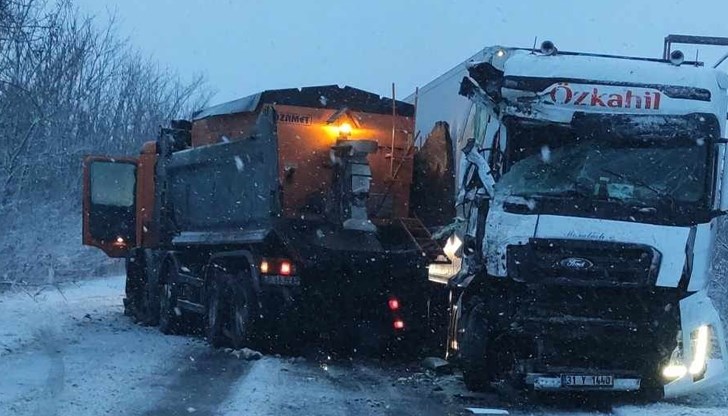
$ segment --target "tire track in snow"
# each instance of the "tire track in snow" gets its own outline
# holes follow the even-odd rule
[[[245,376],[252,363],[240,360],[221,350],[215,350],[206,345],[207,350],[203,350],[194,356],[190,356],[186,363],[179,368],[169,373],[169,378],[175,380],[167,385],[165,395],[155,404],[154,408],[146,412],[146,416],[177,416],[194,414],[196,416],[210,416],[216,414],[219,406],[229,395],[237,380]]]

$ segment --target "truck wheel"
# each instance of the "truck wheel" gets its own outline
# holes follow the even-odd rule
[[[176,306],[177,300],[177,289],[176,284],[168,280],[162,284],[160,291],[160,310],[159,327],[161,332],[165,334],[178,334],[181,332],[182,328],[181,310]]]
[[[159,322],[159,300],[158,269],[157,256],[153,253],[148,253],[145,251],[136,256],[135,266],[127,272],[127,297],[130,299],[126,302],[131,305],[130,312],[134,317],[135,321],[143,325],[152,326],[156,326]]]
[[[125,287],[124,310],[125,315],[133,317],[135,321],[140,323],[145,321],[144,302],[145,272],[143,256],[132,254],[126,259],[126,276]]]
[[[230,280],[227,303],[229,312],[227,325],[231,342],[233,348],[239,349],[247,345],[250,341],[252,333],[254,318],[257,314],[257,300],[254,288],[249,265],[242,262],[240,271],[235,278]]]
[[[468,389],[474,391],[482,391],[488,389],[490,386],[491,377],[487,363],[486,351],[487,347],[487,334],[488,328],[484,313],[485,305],[481,302],[474,299],[470,303],[471,306],[465,309],[461,318],[462,325],[460,327],[463,332],[459,343],[460,351],[459,349],[464,381]]]
[[[214,278],[207,290],[205,321],[205,333],[207,340],[213,347],[218,348],[225,345],[225,338],[223,332],[223,293],[220,283]]]
[[[251,315],[252,301],[251,297],[246,289],[244,284],[235,283],[230,293],[230,297],[227,302],[229,314],[228,324],[232,347],[235,349],[239,349],[245,346],[248,342],[251,326]],[[240,276],[243,278],[246,276]]]
[[[160,275],[161,284],[159,291],[159,323],[160,331],[166,334],[181,334],[187,329],[185,326],[189,320],[188,314],[177,306],[177,301],[179,297],[181,288],[178,283],[179,277],[180,266],[177,260],[171,256],[165,263]]]

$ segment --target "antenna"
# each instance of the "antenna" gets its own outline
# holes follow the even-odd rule
[[[716,68],[720,65],[727,59],[728,59],[728,53],[726,53],[716,64],[715,63],[713,67],[714,69]]]
[[[396,83],[392,82],[392,138],[390,160],[390,177],[394,178],[393,177],[394,167],[393,168],[394,162],[395,145],[396,125],[396,103],[395,84]]]
[[[536,48],[538,36],[535,36],[534,39],[532,50],[532,54],[535,54],[536,50]]]
[[[695,66],[699,66],[698,63],[699,53],[699,49],[696,49],[695,60]]]

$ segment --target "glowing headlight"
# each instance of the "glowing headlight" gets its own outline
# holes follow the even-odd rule
[[[684,365],[671,364],[663,368],[662,374],[664,378],[671,380],[680,378],[687,373],[687,369]]]
[[[694,342],[694,351],[692,363],[689,368],[689,372],[694,375],[700,374],[704,371],[708,354],[709,331],[708,326],[704,325],[697,328],[697,336]]]
[[[680,345],[677,347],[668,365],[663,368],[662,375],[665,379],[670,380],[678,379],[689,373],[694,376],[699,376],[705,371],[707,360],[710,353],[709,349],[710,337],[710,328],[706,325],[702,325],[691,333],[692,349],[693,356],[689,366],[682,364],[685,362],[681,357],[682,353]]]
[[[458,237],[458,236],[454,234],[448,238],[444,247],[443,246],[443,250],[447,257],[452,260],[454,258],[457,251],[462,245],[462,241]]]

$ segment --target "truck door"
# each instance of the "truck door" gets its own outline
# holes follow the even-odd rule
[[[95,156],[89,156],[84,159],[83,194],[83,244],[100,248],[110,257],[125,257],[130,247],[134,247],[136,240],[136,229],[135,225],[136,209],[137,160],[132,158],[114,158]]]

